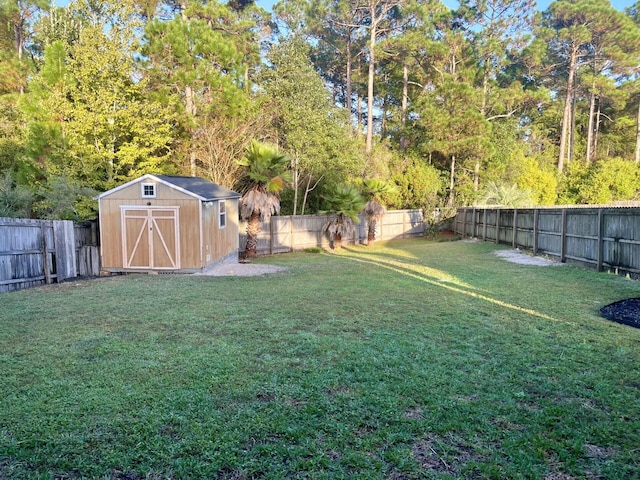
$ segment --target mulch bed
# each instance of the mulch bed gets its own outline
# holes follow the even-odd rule
[[[629,298],[612,303],[601,308],[600,313],[603,317],[613,321],[631,326],[636,328],[640,328],[640,298]]]

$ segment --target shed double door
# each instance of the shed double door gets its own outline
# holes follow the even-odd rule
[[[141,269],[172,270],[180,268],[179,215],[179,207],[150,207],[122,206],[121,210],[124,268]]]

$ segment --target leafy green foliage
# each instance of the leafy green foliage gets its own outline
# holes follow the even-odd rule
[[[338,184],[333,186],[323,197],[325,204],[327,213],[329,217],[323,228],[336,248],[340,248],[340,244],[343,239],[354,237],[356,224],[360,222],[359,214],[365,206],[365,202],[356,186],[352,185],[342,185]]]
[[[365,202],[356,186],[350,185],[335,185],[323,196],[325,203],[326,213],[337,215],[349,218],[355,223],[359,223],[358,213],[363,209]]]
[[[38,218],[71,220],[79,222],[97,218],[98,210],[98,206],[97,202],[94,198],[100,193],[96,190],[71,183],[70,178],[59,176],[50,176],[47,181],[38,192],[38,199],[33,206],[33,212]]]
[[[444,191],[444,184],[442,173],[433,166],[420,159],[410,159],[406,165],[398,164],[398,170],[393,175],[393,180],[396,185],[396,200],[389,203],[396,208],[423,208],[428,210],[432,210],[438,205],[440,196]]]
[[[265,91],[266,101],[273,109],[275,133],[280,147],[291,157],[294,177],[294,196],[290,210],[296,212],[302,198],[314,193],[310,188],[319,182],[330,184],[352,178],[364,169],[364,160],[358,140],[351,135],[347,117],[333,105],[320,76],[314,69],[309,58],[309,47],[299,38],[295,36],[270,48],[268,56],[271,67],[263,70],[260,79]],[[303,201],[301,205],[303,212],[307,203]]]
[[[5,171],[4,175],[0,182],[0,217],[28,217],[30,212],[33,195],[26,187],[16,184],[10,171]]]
[[[524,157],[520,161],[516,168],[515,180],[518,187],[523,190],[531,193],[531,199],[535,205],[554,205],[557,199],[558,179],[557,171],[552,167],[546,167],[532,157]]]
[[[571,164],[561,186],[560,200],[569,203],[602,204],[638,198],[640,190],[640,167],[636,163],[618,158],[596,162],[587,166],[576,164]]]
[[[529,207],[533,205],[532,196],[532,192],[522,189],[516,185],[507,185],[490,182],[485,188],[478,202],[478,206],[495,206],[516,208],[523,207]]]

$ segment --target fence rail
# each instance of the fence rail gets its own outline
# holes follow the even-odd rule
[[[529,209],[459,208],[454,221],[454,229],[457,234],[502,244],[509,244],[513,247],[532,250],[534,255],[545,254],[556,258],[563,262],[575,263],[601,271],[605,269],[619,273],[630,274],[636,277],[640,276],[640,208],[636,207],[582,208],[543,208]]]
[[[59,282],[79,276],[94,276],[99,274],[99,256],[96,226],[95,222],[75,225],[70,221],[61,221],[0,218],[0,292],[6,292],[54,282]]]
[[[261,232],[258,239],[258,255],[298,251],[313,247],[330,248],[329,238],[323,231],[323,226],[328,220],[328,215],[305,215],[303,216],[273,216],[267,221],[261,223]],[[422,210],[415,210],[400,210],[388,211],[377,224],[376,235],[376,240],[384,240],[424,236],[424,218]],[[366,242],[367,236],[366,224],[361,215],[361,220],[356,229],[353,238],[342,238],[343,244],[354,244]],[[246,222],[240,222],[240,251],[244,250],[246,243]]]

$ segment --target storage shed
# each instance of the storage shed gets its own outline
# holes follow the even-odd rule
[[[237,258],[239,242],[238,205],[239,194],[198,177],[189,177],[148,174],[98,195],[101,248],[101,269],[108,272],[139,272],[152,271],[197,272],[228,258]]]

